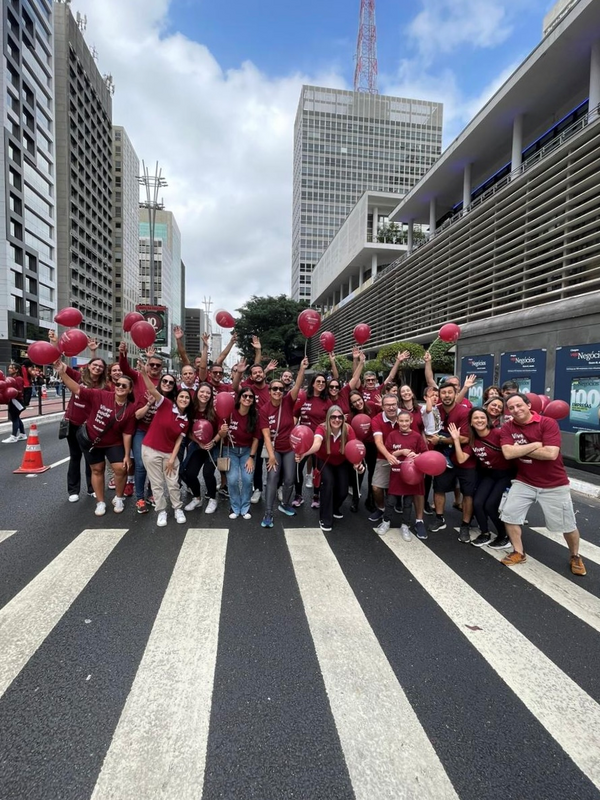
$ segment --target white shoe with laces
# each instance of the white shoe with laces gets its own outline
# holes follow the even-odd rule
[[[196,498],[194,497],[184,508],[185,511],[192,511],[201,506],[202,502],[201,498]]]
[[[10,435],[9,437],[3,440],[2,439],[2,443],[14,443],[20,440],[16,437],[18,436]]]
[[[374,532],[376,532],[379,536],[383,536],[389,531],[390,527],[390,521],[381,521],[379,525],[373,528]]]
[[[251,514],[248,512],[246,512],[246,513],[242,515],[244,520],[250,520],[251,518]]]
[[[251,502],[252,504],[256,504],[260,501],[261,497],[261,490],[257,489],[255,489],[251,497]]]
[[[122,513],[124,510],[124,498],[122,497],[115,496],[112,501],[115,513]]]
[[[186,517],[184,511],[181,509],[176,509],[174,512],[176,522],[179,524],[185,524],[186,522]]]
[[[101,516],[105,514],[106,512],[106,503],[101,501],[102,502],[97,502],[95,510],[95,515],[97,516]]]
[[[412,540],[412,536],[411,532],[409,528],[406,524],[402,524],[400,530],[401,535],[403,539],[403,540],[408,542]]]
[[[70,494],[68,500],[71,503],[78,502],[79,500],[79,494]]]
[[[165,527],[167,524],[167,512],[165,511],[161,511],[158,513],[157,520],[157,526],[161,527]]]
[[[313,478],[312,473],[308,473],[306,477],[305,484],[306,488],[313,488]]]
[[[16,438],[20,441],[22,440],[26,440],[28,439],[28,435],[25,433],[19,433]]]
[[[211,514],[215,512],[217,508],[217,500],[212,498],[209,498],[204,512],[206,514]]]

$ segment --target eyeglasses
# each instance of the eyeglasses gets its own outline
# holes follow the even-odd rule
[[[247,399],[254,400],[255,398],[253,394],[242,394],[241,397],[243,399]]]
[[[343,415],[336,415],[332,414],[330,417],[330,420],[341,420],[343,419]]]
[[[270,387],[270,391],[275,392],[283,392],[283,387],[276,386],[278,387]]]
[[[118,382],[114,384],[115,386],[115,388],[120,388],[129,389],[130,387],[131,386],[127,383],[122,383]]]
[[[153,369],[156,369],[161,368],[162,364],[158,363],[149,363],[148,366]]]
[[[340,386],[337,384],[329,384],[329,388],[332,389],[340,389]]]
[[[318,379],[314,381],[315,384],[320,383],[325,383],[325,380],[323,379]]]
[[[162,384],[169,385],[174,385],[175,381],[171,379],[162,379],[161,382]]]
[[[365,382],[376,382],[376,378],[372,377],[370,377],[365,379]]]

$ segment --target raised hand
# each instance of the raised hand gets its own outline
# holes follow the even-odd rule
[[[261,343],[259,337],[255,335],[252,335],[251,342],[252,347],[255,349],[261,349]]]
[[[425,362],[431,362],[432,359],[431,354],[429,351],[426,351],[423,356],[424,363]]]
[[[267,365],[265,372],[269,372],[277,368],[278,362],[277,360],[271,359]]]
[[[410,352],[407,350],[401,352],[398,352],[396,358],[397,361],[400,362],[404,361],[410,358]]]
[[[88,347],[90,351],[94,352],[96,351],[98,347],[98,343],[95,339],[91,338],[92,339],[88,339]]]
[[[156,347],[152,346],[146,349],[145,353],[147,358],[150,358],[156,355]]]
[[[173,328],[173,332],[176,339],[178,340],[184,337],[184,332],[181,326],[177,325],[176,324]]]
[[[119,345],[119,354],[125,356],[127,355],[128,350],[126,342],[122,341],[121,341]]]
[[[49,342],[55,345],[57,345],[59,338],[56,331],[51,329],[49,330],[48,331],[48,336]]]

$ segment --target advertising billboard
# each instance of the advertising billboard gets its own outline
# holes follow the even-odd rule
[[[500,384],[510,380],[516,381],[521,392],[532,392],[538,394],[545,394],[546,349],[529,350],[501,353],[500,374]]]
[[[156,338],[154,346],[159,349],[168,345],[168,312],[166,306],[146,305],[136,305],[135,310],[142,314],[145,320],[152,324],[156,333]]]
[[[486,354],[474,356],[464,356],[461,360],[461,381],[463,385],[468,375],[476,375],[476,382],[469,390],[467,396],[473,406],[481,406],[483,401],[483,393],[485,389],[493,383],[494,365],[494,358],[493,354]]]
[[[562,399],[569,403],[569,417],[559,421],[560,429],[570,432],[576,432],[580,430],[600,430],[600,344],[588,344],[586,345],[575,345],[556,348],[555,384],[554,399]]]

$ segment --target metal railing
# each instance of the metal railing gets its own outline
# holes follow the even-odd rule
[[[70,392],[67,391],[65,386],[61,384],[58,388],[58,391],[54,388],[47,389],[45,398],[39,388],[40,387],[36,387],[36,395],[32,396],[30,404],[24,410],[21,415],[21,419],[25,420],[50,414],[65,412],[67,403],[70,398]],[[7,406],[0,406],[0,424],[9,422]]]

